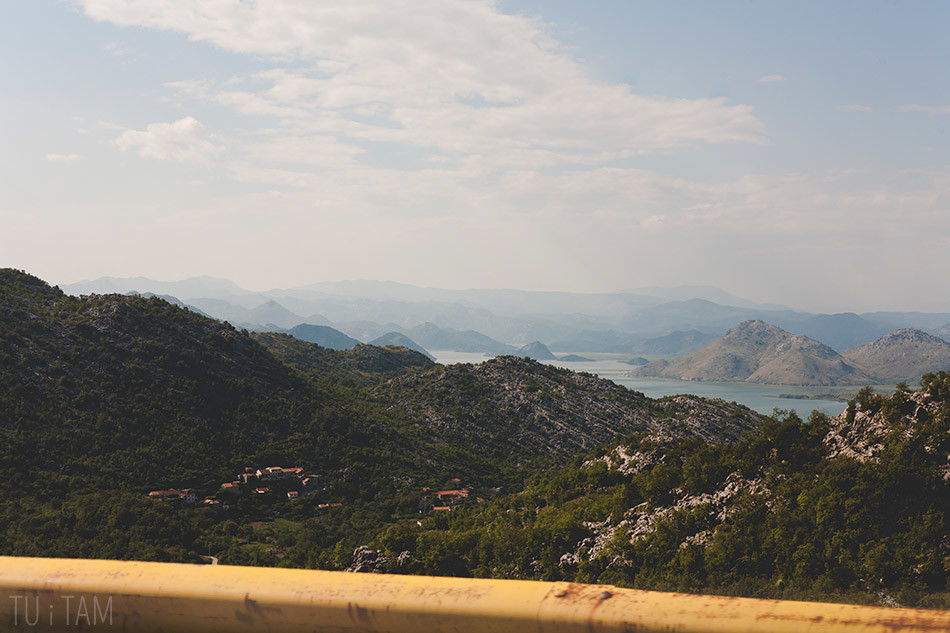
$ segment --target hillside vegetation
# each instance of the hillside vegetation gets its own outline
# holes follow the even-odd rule
[[[781,411],[768,419],[733,403],[681,395],[655,401],[607,380],[508,356],[475,365],[441,366],[407,348],[358,345],[344,351],[326,349],[285,334],[250,334],[153,297],[106,295],[69,297],[28,274],[0,269],[0,464],[0,554],[200,561],[202,555],[216,555],[222,563],[599,582],[650,589],[947,607],[950,585],[950,373],[925,374],[919,392],[902,385],[889,397],[863,388],[840,417],[815,414],[806,422]],[[221,489],[250,467],[298,467],[320,481],[291,502],[298,480],[230,493]],[[217,502],[206,507],[146,498],[149,490],[191,488]]]
[[[522,421],[528,437],[527,419],[514,410],[502,426],[495,419],[447,428],[436,422],[459,414],[445,401],[407,403],[401,387],[391,392],[381,386],[388,380],[443,371],[422,355],[404,348],[358,345],[342,352],[323,348],[284,334],[250,334],[154,297],[111,295],[69,296],[20,271],[0,269],[0,460],[7,473],[0,481],[0,551],[7,553],[193,560],[219,519],[191,508],[180,515],[145,498],[148,490],[191,487],[210,495],[248,467],[300,465],[320,475],[322,500],[347,503],[347,511],[317,519],[333,545],[418,508],[418,490],[425,485],[438,485],[451,475],[480,488],[520,489],[528,474],[561,456],[574,454],[575,445],[555,437],[540,443],[510,443]],[[652,406],[643,396],[627,396],[623,403],[587,416],[563,417],[575,389],[534,404],[533,412],[554,426],[571,424],[573,437],[592,434],[605,439],[644,428],[646,416],[627,412],[624,407]],[[756,424],[761,416],[732,404],[735,415],[704,427],[703,434],[725,440]],[[284,513],[306,520],[308,510],[275,507],[262,515],[256,509],[241,517],[272,520]],[[462,401],[472,397],[476,385],[450,377],[446,386]],[[584,383],[590,391],[617,389],[612,382],[591,378]],[[654,427],[660,429],[677,414],[656,409]],[[518,369],[526,378],[545,369],[531,362]],[[229,561],[251,561],[239,548]],[[556,380],[571,383],[568,372]]]
[[[664,443],[641,435],[610,443],[568,466],[537,476],[525,491],[486,506],[438,517],[420,527],[402,522],[379,532],[369,546],[378,550],[372,569],[403,572],[609,583],[636,588],[791,599],[836,600],[893,605],[950,608],[950,373],[927,374],[919,393],[901,389],[886,398],[865,388],[844,414],[829,419],[816,411],[806,423],[790,413],[774,419],[759,432],[735,444],[710,445],[691,438]]]

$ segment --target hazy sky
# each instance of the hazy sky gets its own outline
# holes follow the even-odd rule
[[[389,279],[418,285],[604,291],[648,285],[710,284],[752,299],[819,311],[950,308],[950,2],[712,2],[403,0],[0,0],[0,265],[23,268],[56,284],[107,275],[175,279],[202,274],[226,277],[254,290],[342,279]]]

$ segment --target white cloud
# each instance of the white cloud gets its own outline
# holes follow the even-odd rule
[[[874,109],[870,106],[863,105],[857,104],[851,104],[847,105],[841,105],[837,108],[842,111],[865,112],[869,112]]]
[[[764,128],[747,105],[731,105],[723,99],[681,99],[638,95],[627,85],[597,81],[532,19],[500,13],[489,0],[421,0],[408,9],[404,1],[372,0],[358,3],[279,0],[263,3],[224,0],[200,5],[172,0],[82,0],[87,15],[116,24],[174,30],[226,50],[268,58],[276,65],[270,71],[232,78],[220,85],[191,81],[168,84],[182,96],[228,107],[244,114],[267,115],[316,135],[331,134],[340,142],[355,144],[367,141],[413,145],[435,155],[446,154],[459,159],[476,155],[490,161],[518,151],[522,161],[535,156],[539,164],[550,163],[552,151],[561,162],[589,163],[590,157],[672,150],[685,143],[765,142]]]
[[[202,124],[192,117],[186,117],[177,121],[166,123],[153,123],[148,125],[145,130],[126,130],[114,142],[124,151],[135,150],[140,157],[180,162],[205,163],[220,150],[204,137]]]
[[[85,158],[79,154],[62,154],[50,153],[46,155],[47,160],[51,162],[73,162]]]
[[[950,105],[946,106],[935,106],[913,105],[906,105],[900,107],[901,110],[906,111],[913,111],[935,113],[946,114],[950,114]]]
[[[763,83],[769,83],[785,81],[786,79],[783,75],[777,74],[772,74],[768,75],[765,75],[759,78],[757,81]]]

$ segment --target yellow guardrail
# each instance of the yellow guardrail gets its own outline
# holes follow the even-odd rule
[[[543,633],[615,633],[685,632],[694,633],[889,632],[900,631],[933,633],[950,630],[950,612],[661,593],[570,583],[364,574],[286,569],[117,561],[0,557],[0,631],[23,631],[248,632],[342,632],[435,633],[440,632]]]

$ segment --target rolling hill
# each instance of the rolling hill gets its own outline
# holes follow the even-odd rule
[[[501,356],[481,363],[441,366],[397,377],[373,389],[374,401],[405,411],[410,418],[445,435],[465,437],[477,450],[500,455],[554,454],[565,457],[589,450],[611,437],[633,433],[645,433],[658,440],[684,436],[699,437],[712,442],[734,440],[755,429],[763,418],[740,405],[690,396],[679,396],[655,400],[610,381],[517,357]]]
[[[950,343],[917,329],[903,329],[886,335],[875,341],[847,349],[842,353],[842,357],[850,364],[863,370],[881,383],[907,382],[915,385],[924,373],[950,370]]]
[[[371,341],[369,344],[377,346],[399,346],[419,352],[431,360],[436,360],[431,354],[420,345],[407,336],[398,332],[390,332]]]
[[[801,335],[794,335],[762,321],[754,320],[741,323],[705,347],[689,355],[671,360],[658,360],[633,370],[630,375],[676,378],[684,380],[737,381],[770,384],[805,385],[832,385],[865,383],[873,380],[867,373],[850,365],[830,347]]]
[[[207,515],[152,504],[144,493],[168,486],[197,488],[208,495],[249,465],[300,465],[319,474],[324,494],[359,509],[323,524],[320,533],[354,533],[418,508],[410,492],[423,483],[443,482],[448,473],[482,487],[517,487],[546,463],[618,434],[651,430],[664,437],[681,433],[728,441],[757,426],[764,418],[738,405],[695,399],[684,405],[658,403],[608,381],[519,360],[492,362],[481,380],[465,368],[448,371],[407,348],[359,345],[339,352],[280,333],[249,333],[154,297],[115,295],[70,296],[23,272],[0,268],[0,459],[6,474],[0,481],[0,554],[143,558],[155,560],[197,560],[195,540],[215,524]],[[266,510],[249,505],[243,520],[263,520],[304,511],[304,507]],[[232,562],[253,562],[236,549],[227,554]],[[575,401],[598,405],[575,411]]]

